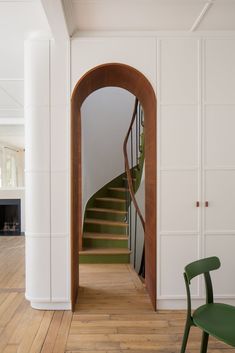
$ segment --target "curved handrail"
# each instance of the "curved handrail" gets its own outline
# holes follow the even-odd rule
[[[128,158],[127,147],[128,140],[136,117],[138,104],[138,99],[136,98],[132,117],[130,125],[128,131],[124,140],[123,147],[124,159],[126,172],[127,176],[127,180],[129,188],[130,195],[134,206],[139,217],[144,231],[145,231],[145,222],[142,214],[139,208],[138,204],[136,200],[134,191],[133,184],[130,167]]]

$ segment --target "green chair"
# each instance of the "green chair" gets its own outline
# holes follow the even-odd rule
[[[214,303],[213,298],[213,289],[210,275],[210,271],[218,269],[220,266],[220,260],[216,257],[211,257],[203,259],[191,263],[185,267],[184,277],[186,286],[187,296],[187,315],[185,328],[181,350],[181,353],[185,352],[189,334],[191,326],[196,326],[202,330],[201,353],[207,353],[207,348],[209,335],[213,336],[222,341],[234,347],[235,347],[235,307],[230,305],[219,303]],[[204,274],[206,293],[206,304],[201,306],[195,310],[193,315],[191,311],[191,304],[190,283],[192,279],[200,274]]]

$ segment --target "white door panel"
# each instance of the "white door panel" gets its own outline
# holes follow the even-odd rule
[[[235,260],[234,252],[235,246],[235,235],[226,236],[222,234],[215,236],[207,236],[205,243],[205,256],[219,256],[221,263],[221,268],[216,271],[213,271],[211,275],[212,275],[213,284],[215,296],[235,296],[235,282],[234,278]]]
[[[235,166],[235,140],[234,136],[235,126],[235,106],[215,105],[207,106],[205,112],[205,121],[204,125],[205,131],[205,167],[231,166]]]
[[[160,222],[161,230],[167,233],[172,231],[179,232],[198,232],[198,226],[199,208],[196,207],[196,202],[198,199],[198,180],[197,171],[161,171],[161,186],[160,190],[161,208]]]
[[[165,296],[186,295],[185,284],[183,278],[183,274],[185,265],[189,263],[198,259],[198,236],[195,235],[193,236],[188,235],[184,236],[162,236],[160,245],[161,249],[161,258],[162,256],[161,265],[160,279],[161,287],[160,285],[161,290],[160,295]],[[198,279],[192,281],[191,291],[192,295],[197,295],[199,291],[198,284]],[[182,249],[187,249],[187,250],[182,252]]]
[[[228,231],[235,230],[235,171],[227,170],[219,170],[215,171],[205,171],[205,198],[208,202],[208,206],[205,210],[205,231],[213,232],[224,231]]]
[[[161,108],[161,157],[160,155],[161,167],[165,168],[172,167],[181,168],[198,166],[198,121],[197,108],[194,106],[173,106],[166,106]]]

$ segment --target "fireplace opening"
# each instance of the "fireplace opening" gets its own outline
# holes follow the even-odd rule
[[[0,235],[21,235],[21,200],[19,199],[0,199]]]

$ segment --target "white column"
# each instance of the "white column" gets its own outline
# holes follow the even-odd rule
[[[60,55],[66,55],[58,50],[55,58],[55,43],[48,38],[30,39],[25,42],[25,153],[26,215],[26,298],[30,301],[33,308],[44,309],[70,309],[70,303],[69,280],[70,276],[69,255],[68,206],[63,213],[65,207],[68,203],[68,165],[63,164],[65,158],[56,154],[56,149],[60,154],[60,148],[65,151],[67,158],[68,144],[68,131],[67,127],[68,121],[67,98],[66,94],[67,86],[64,90],[65,95],[61,96],[60,87],[61,82],[55,78],[64,72],[68,72],[67,61],[60,62]],[[61,124],[65,137],[61,137]],[[60,106],[57,104],[60,99]]]

